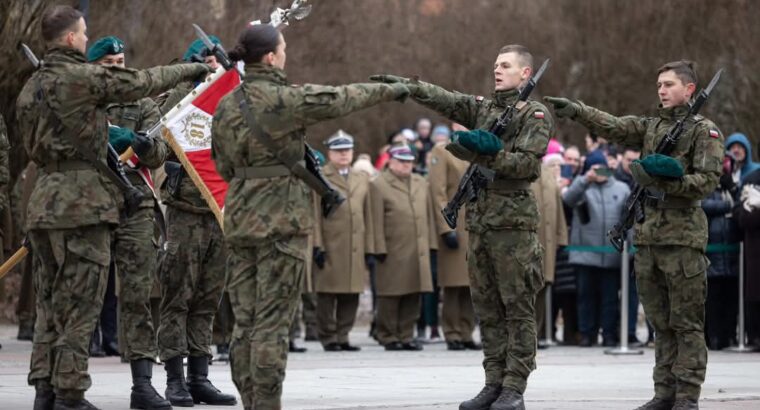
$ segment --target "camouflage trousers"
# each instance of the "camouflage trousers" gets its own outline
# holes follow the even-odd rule
[[[642,246],[637,248],[635,259],[635,271],[639,295],[647,317],[655,331],[655,364],[653,375],[656,397],[665,399],[684,398],[697,400],[700,396],[701,386],[705,378],[707,359],[707,352],[704,334],[705,300],[707,291],[706,270],[709,264],[703,252],[693,248],[682,246]]]
[[[229,295],[227,291],[224,291],[216,314],[214,318],[212,340],[213,344],[218,345],[228,345],[231,340],[234,323],[234,317],[229,299]]]
[[[230,264],[230,277],[228,290],[235,320],[235,324],[230,351],[232,377],[245,406],[263,410],[281,408],[282,384],[285,376],[290,328],[295,315],[302,289],[307,247],[307,236],[297,236],[275,241],[263,242],[252,248],[233,248]]]
[[[535,367],[536,344],[535,301],[537,293],[543,286],[542,261],[543,252],[535,232],[510,230],[491,230],[480,233],[470,232],[468,263],[472,299],[475,313],[479,316],[484,356],[483,363],[487,384],[499,384],[523,393],[526,389],[528,376]]]
[[[211,357],[211,348],[213,321],[220,302],[225,283],[227,253],[221,229],[214,215],[210,213],[202,214],[188,212],[169,206],[166,213],[167,233],[168,239],[165,252],[161,258],[159,270],[159,280],[161,287],[160,323],[158,331],[158,344],[160,357],[163,362],[177,356],[204,356]]]
[[[50,230],[31,230],[29,236],[35,253],[34,268],[34,282],[37,296],[36,301],[37,313],[28,381],[30,385],[42,380],[49,380],[61,398],[76,398],[92,385],[88,371],[88,364],[90,339],[101,311],[106,287],[110,258],[111,229],[106,223],[72,229]]]
[[[156,335],[152,318],[150,302],[151,291],[154,283],[155,268],[157,253],[153,244],[154,226],[153,208],[142,208],[130,217],[123,217],[114,235],[113,254],[119,279],[119,292],[118,296],[120,332],[119,345],[123,357],[131,361],[145,358],[153,360],[157,355]]]

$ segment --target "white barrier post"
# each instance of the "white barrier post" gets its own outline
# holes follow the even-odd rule
[[[727,348],[726,351],[740,353],[751,352],[755,350],[751,347],[746,346],[745,341],[745,314],[744,291],[744,243],[742,242],[738,245],[740,246],[739,259],[739,303],[738,346]]]
[[[545,338],[540,342],[544,347],[556,346],[556,342],[553,341],[553,324],[552,317],[553,319],[552,310],[552,290],[553,288],[551,284],[547,284],[545,290],[545,333]]]
[[[624,241],[623,245],[621,269],[621,283],[620,336],[620,344],[618,348],[605,350],[604,354],[615,355],[638,355],[643,354],[643,351],[638,349],[629,349],[628,344],[628,317],[629,313],[628,309],[629,297],[629,267],[630,263],[629,258],[629,245],[628,241]]]

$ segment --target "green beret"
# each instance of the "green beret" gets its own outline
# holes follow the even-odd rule
[[[114,126],[109,126],[109,142],[113,147],[119,154],[123,153],[126,149],[130,147],[132,142],[135,137],[135,133],[131,129]]]
[[[660,154],[652,154],[647,156],[642,160],[637,160],[648,174],[654,176],[672,178],[681,178],[684,174],[684,170],[681,163],[677,160],[668,156]]]
[[[107,55],[114,55],[124,53],[124,42],[115,36],[106,36],[94,42],[87,52],[87,58],[88,62],[93,62],[98,60]]]
[[[497,136],[485,130],[479,129],[468,131],[456,131],[452,138],[452,143],[457,143],[468,150],[481,155],[494,155],[503,149],[503,143]]]
[[[187,50],[183,56],[183,61],[190,61],[191,57],[196,54],[202,56],[200,57],[205,57],[204,52],[208,51],[204,43],[200,39],[196,39],[196,40],[192,42]],[[221,41],[217,37],[213,35],[209,35],[210,40],[214,44],[221,44]]]

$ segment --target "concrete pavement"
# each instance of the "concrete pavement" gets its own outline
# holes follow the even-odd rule
[[[310,349],[306,354],[290,354],[284,390],[284,409],[456,409],[459,402],[474,395],[482,386],[481,352],[448,352],[443,344],[426,345],[423,352],[386,352],[367,336],[366,327],[353,332],[353,340],[363,348],[357,353],[325,353],[318,343],[301,343]],[[632,409],[652,397],[651,372],[654,361],[652,349],[645,349],[641,356],[608,356],[599,348],[554,347],[538,352],[538,369],[532,374],[525,397],[527,409]],[[760,409],[760,353],[740,354],[711,351],[701,409]],[[32,406],[34,391],[26,382],[31,343],[14,340],[16,328],[0,325],[0,409],[26,409]],[[128,408],[131,382],[128,365],[120,363],[118,358],[90,359],[93,387],[86,393],[89,400],[104,410]],[[227,363],[210,366],[210,379],[223,391],[236,394]],[[154,370],[154,386],[162,393],[165,387],[163,367],[156,366]],[[217,407],[195,406],[200,409]]]

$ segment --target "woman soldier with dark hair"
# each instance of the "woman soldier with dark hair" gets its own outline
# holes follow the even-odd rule
[[[284,69],[286,58],[286,44],[281,32],[269,25],[248,26],[229,55],[232,60],[246,63],[242,85],[221,100],[214,117],[212,142],[214,159],[220,175],[230,184],[225,204],[224,234],[232,253],[228,288],[236,322],[230,354],[232,375],[246,409],[279,409],[288,350],[288,333],[299,299],[307,251],[307,236],[313,228],[315,211],[309,186],[293,172],[306,153],[305,126],[335,118],[385,101],[402,100],[409,94],[405,85],[357,84],[341,86],[304,85],[295,87],[288,83]]]

